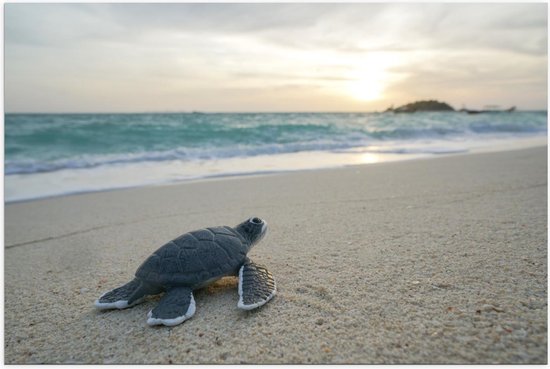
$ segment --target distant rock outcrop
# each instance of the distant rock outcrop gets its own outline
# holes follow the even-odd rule
[[[433,100],[424,100],[422,101],[418,101],[401,106],[397,108],[389,107],[385,112],[405,113],[409,113],[427,111],[455,111],[450,105],[446,103]]]

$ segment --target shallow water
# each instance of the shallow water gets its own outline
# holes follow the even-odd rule
[[[72,193],[130,187],[208,177],[309,169],[414,158],[434,155],[469,152],[498,145],[545,140],[547,132],[547,112],[523,112],[470,115],[462,113],[443,112],[404,114],[382,113],[260,113],[226,114],[179,113],[167,114],[5,114],[5,201],[12,201]]]

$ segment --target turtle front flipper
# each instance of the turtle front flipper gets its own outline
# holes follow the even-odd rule
[[[148,313],[148,318],[147,323],[150,325],[157,325],[174,326],[180,324],[194,315],[195,311],[195,303],[192,291],[192,289],[187,287],[175,287],[168,290],[162,298],[157,306]]]
[[[101,310],[110,309],[124,309],[138,304],[143,301],[146,296],[160,293],[161,289],[137,278],[122,286],[107,292],[100,296],[95,302],[95,306]]]
[[[261,306],[268,302],[276,293],[276,286],[274,278],[270,272],[264,267],[249,260],[239,269],[239,283],[238,287],[239,297],[238,307],[245,310],[250,310]]]

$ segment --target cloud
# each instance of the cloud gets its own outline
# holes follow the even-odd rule
[[[393,63],[375,67],[391,79],[379,104],[411,99],[431,93],[433,98],[447,94],[455,98],[449,91],[475,91],[470,94],[479,98],[478,89],[495,94],[495,86],[519,85],[532,96],[546,96],[547,62],[547,4],[458,4],[454,3],[390,4],[353,3],[345,4],[268,4],[228,4],[18,4],[5,4],[5,96],[7,109],[41,109],[62,110],[68,107],[91,111],[113,106],[151,110],[157,108],[178,109],[178,96],[191,96],[194,104],[216,110],[229,107],[232,100],[242,109],[242,105],[268,107],[273,100],[287,101],[290,95],[308,111],[330,100],[338,103],[342,110],[356,109],[358,105],[345,92],[346,84],[357,75],[372,67],[372,59],[382,56]],[[514,91],[506,91],[508,101],[513,101]],[[306,95],[300,99],[290,85]],[[547,105],[542,99],[534,98],[541,107]],[[232,95],[220,101],[230,90]]]
[[[328,9],[333,8],[333,5],[323,5],[312,7],[299,4],[212,4],[165,4],[161,5],[155,4],[119,4],[110,6],[114,19],[120,24],[130,28],[141,27],[184,31],[216,33],[235,32],[261,32],[265,30],[280,29],[286,30],[297,27],[302,28],[312,24]]]
[[[226,3],[180,4],[6,4],[6,42],[51,45],[66,45],[73,42],[110,39],[134,42],[151,33],[166,32],[200,35],[248,35],[290,47],[323,48],[354,51],[364,51],[385,49],[414,50],[425,48],[495,48],[542,55],[546,52],[546,31],[547,19],[546,4],[306,4],[230,4]]]
[[[91,5],[81,4],[19,4],[11,3],[5,5],[5,41],[7,46],[21,45],[39,47],[53,47],[64,48],[73,47],[75,43],[96,39],[108,38],[119,31],[120,27],[115,23],[110,21],[109,13],[94,11]]]

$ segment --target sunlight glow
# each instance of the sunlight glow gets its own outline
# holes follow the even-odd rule
[[[349,90],[350,94],[355,98],[359,100],[366,101],[370,101],[380,99],[384,90],[385,86],[382,73],[373,71],[363,71],[359,77],[354,81],[350,82]]]
[[[347,88],[349,94],[356,99],[364,101],[371,101],[381,99],[385,90],[388,86],[392,79],[388,69],[397,64],[397,58],[390,53],[379,52],[370,54],[358,64],[355,66],[353,74],[350,77],[350,82]]]
[[[382,161],[382,159],[379,154],[375,153],[364,153],[360,156],[359,161],[359,163],[362,164],[370,164],[377,163]]]

